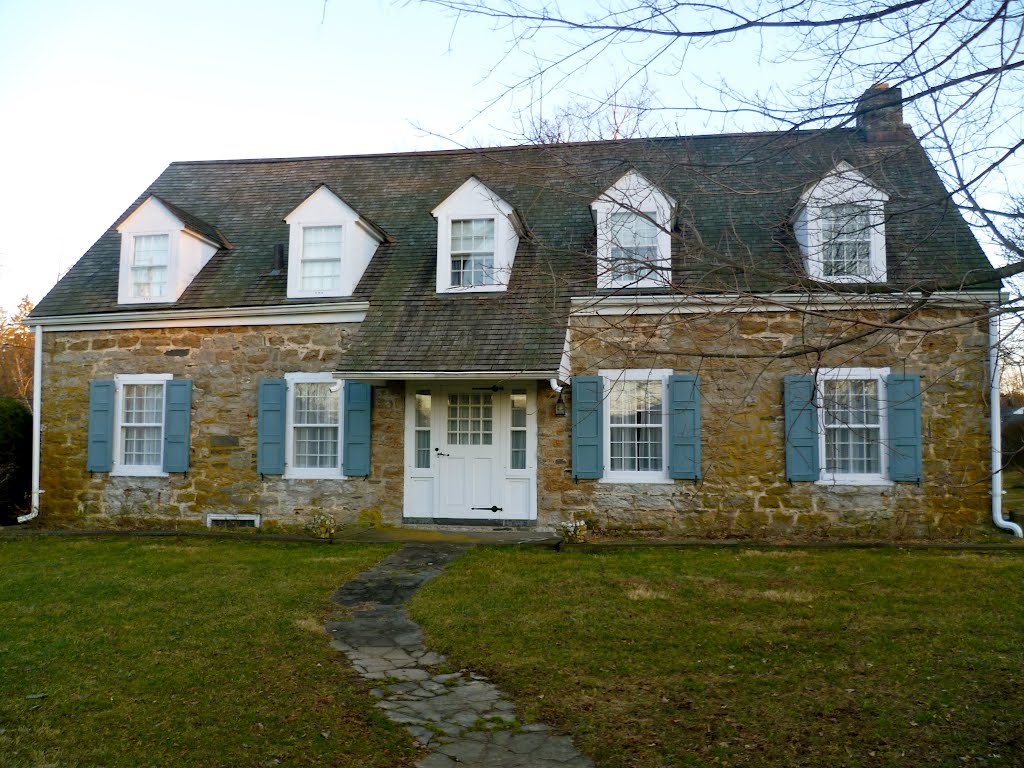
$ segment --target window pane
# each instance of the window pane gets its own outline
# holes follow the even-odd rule
[[[161,382],[150,384],[125,384],[121,389],[121,460],[124,465],[158,467],[162,466],[162,444],[164,393],[164,386]]]
[[[494,219],[452,220],[451,249],[451,286],[468,286],[491,285],[496,283],[494,271]]]
[[[303,248],[301,270],[301,289],[313,291],[320,290],[337,290],[340,286],[342,247],[342,227],[338,226],[303,227]]]
[[[663,467],[662,383],[658,381],[617,381],[612,383],[609,401],[610,427],[610,466],[612,471],[661,471]]]
[[[825,429],[825,456],[826,472],[834,474],[881,474],[881,427],[879,401],[879,381],[872,380],[826,380],[822,382],[822,404]]]
[[[338,464],[338,427],[296,427],[294,451],[295,455],[295,466],[302,468],[336,468]]]
[[[294,465],[299,468],[338,468],[338,456],[340,397],[339,392],[330,392],[334,384],[327,382],[296,382],[293,386],[293,411]]]
[[[490,393],[453,393],[448,396],[448,443],[455,445],[492,445],[493,423],[492,419],[493,397]]]
[[[628,283],[652,277],[658,267],[657,228],[653,222],[656,214],[652,211],[641,214],[630,212],[617,212],[610,215],[610,266],[613,281],[620,283]]]
[[[845,276],[858,276],[862,277],[870,275],[870,230],[868,208],[864,206],[852,205],[835,205],[822,208],[823,270],[823,274],[828,277]]]
[[[169,262],[169,235],[142,235],[134,237],[133,242],[134,250],[131,267],[131,294],[135,297],[159,297],[167,295],[167,266]]]
[[[296,425],[317,425],[322,424],[337,425],[339,413],[339,392],[331,392],[332,383],[295,383],[294,388],[294,403],[293,420]]]

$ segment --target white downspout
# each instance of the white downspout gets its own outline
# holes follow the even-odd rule
[[[41,425],[41,398],[42,376],[43,336],[43,325],[35,325],[35,338],[33,376],[33,400],[32,477],[31,508],[28,513],[17,518],[17,523],[23,523],[33,519],[39,514],[40,488]]]
[[[991,511],[993,523],[1000,529],[1011,531],[1016,538],[1024,538],[1024,531],[1021,526],[1004,518],[1002,512],[1002,460],[999,376],[999,344],[1000,340],[998,307],[994,306],[992,315],[989,320],[990,415],[991,447],[991,485],[992,507]]]

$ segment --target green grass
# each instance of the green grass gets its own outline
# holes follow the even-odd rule
[[[601,767],[748,766],[1024,766],[1024,555],[884,550],[769,550],[705,548],[610,550],[597,553],[478,549],[469,553],[416,595],[410,610],[425,626],[430,644],[449,654],[452,663],[483,671],[513,696],[526,720],[540,719],[577,736],[577,742]]]
[[[164,539],[32,539],[0,540],[0,764],[7,767],[78,766],[400,766],[413,764],[417,751],[408,735],[377,711],[340,652],[331,649],[322,627],[332,590],[385,555],[389,547],[288,544],[250,540]]]

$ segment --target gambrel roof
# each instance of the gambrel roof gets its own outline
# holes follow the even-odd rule
[[[172,163],[118,221],[153,194],[169,204],[183,220],[217,237],[223,245],[173,305],[147,305],[147,310],[307,304],[309,299],[287,299],[287,275],[273,268],[275,247],[290,240],[284,217],[323,184],[391,236],[378,249],[351,298],[370,301],[369,313],[338,366],[345,371],[555,371],[562,352],[570,296],[595,294],[595,226],[589,204],[632,168],[677,201],[672,258],[673,282],[685,295],[788,290],[808,280],[789,219],[803,192],[841,162],[849,163],[888,195],[885,230],[889,286],[901,290],[936,281],[953,285],[965,277],[989,274],[990,265],[909,129],[900,140],[871,143],[856,129],[701,136],[363,156]],[[438,227],[430,212],[473,175],[510,204],[524,228],[507,292],[441,295],[434,291]],[[31,318],[140,311],[140,307],[117,305],[120,237],[112,226],[38,305]]]

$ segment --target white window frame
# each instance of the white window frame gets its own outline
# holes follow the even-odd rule
[[[876,486],[893,484],[888,478],[888,425],[886,379],[890,371],[888,367],[878,368],[855,367],[851,368],[828,368],[818,369],[815,376],[815,401],[819,436],[818,445],[820,474],[818,483],[833,486],[852,486],[865,485]],[[833,473],[828,471],[826,465],[826,432],[823,382],[827,380],[873,380],[877,382],[879,419],[879,473]]]
[[[146,302],[150,301],[164,303],[168,301],[172,288],[172,273],[171,266],[173,233],[165,232],[137,233],[131,234],[131,253],[128,268],[129,279],[128,284],[129,298],[133,301],[139,301]],[[166,263],[161,267],[165,270],[164,292],[158,295],[151,294],[143,295],[135,292],[136,286],[134,274],[137,269],[154,269],[152,265],[148,267],[137,267],[135,261],[138,249],[138,241],[142,238],[152,238],[155,237],[163,237],[166,241]]]
[[[595,219],[597,286],[599,290],[623,289],[664,288],[671,286],[672,278],[671,250],[672,238],[670,233],[676,202],[639,173],[632,171],[625,174],[590,205]],[[629,277],[616,277],[613,267],[612,250],[615,245],[615,228],[612,223],[613,214],[628,213],[648,220],[656,227],[657,256],[651,265],[650,273],[640,280]]]
[[[344,381],[336,378],[330,373],[287,373],[285,376],[287,392],[286,419],[286,460],[284,477],[294,479],[343,479],[344,409]],[[338,386],[337,395],[339,399],[338,422],[338,445],[337,449],[338,463],[336,467],[311,468],[296,467],[294,457],[295,444],[294,433],[294,397],[296,383],[328,383]]]
[[[668,382],[673,373],[672,369],[608,369],[598,371],[604,382],[603,435],[603,446],[604,464],[602,477],[598,482],[613,483],[671,484],[668,463],[669,458],[668,449],[669,428],[668,419]],[[613,384],[621,381],[637,381],[660,382],[662,392],[662,469],[657,471],[611,471],[611,397]]]
[[[481,291],[492,291],[503,288],[505,283],[500,279],[500,270],[497,262],[498,250],[498,239],[499,225],[495,216],[478,216],[454,217],[447,219],[449,240],[448,245],[449,283],[448,290],[453,292],[466,291],[470,292]],[[466,284],[456,285],[451,281],[451,273],[456,252],[453,247],[453,224],[458,221],[479,222],[490,221],[492,225],[492,242],[493,248],[491,252],[490,282],[467,285]],[[460,254],[472,256],[485,252],[459,251]]]
[[[887,278],[887,262],[885,236],[885,205],[890,197],[847,163],[841,162],[830,173],[801,196],[793,218],[794,231],[804,257],[808,277],[828,283],[864,283],[885,282]],[[852,205],[867,209],[868,221],[869,270],[867,275],[826,275],[824,269],[826,244],[824,209],[838,205]]]
[[[518,220],[512,207],[475,177],[471,177],[430,212],[438,224],[437,237],[436,292],[440,294],[479,293],[493,293],[507,290],[519,241]],[[484,220],[492,219],[494,226],[493,283],[470,286],[454,286],[451,281],[452,259],[452,222],[460,220]]]
[[[114,442],[111,475],[116,476],[149,477],[168,477],[169,473],[163,471],[163,447],[166,425],[166,382],[173,379],[173,374],[119,374],[114,376],[115,393],[114,404]],[[123,455],[122,415],[123,405],[123,390],[125,385],[152,384],[164,384],[163,409],[161,415],[160,458],[157,465],[144,465],[124,464]]]

